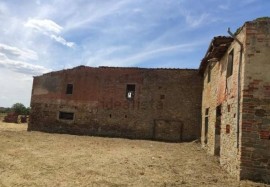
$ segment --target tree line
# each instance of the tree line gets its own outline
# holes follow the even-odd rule
[[[26,107],[21,103],[17,103],[13,104],[11,108],[8,108],[0,107],[0,113],[9,113],[13,112],[19,115],[29,115],[30,113],[30,107]]]

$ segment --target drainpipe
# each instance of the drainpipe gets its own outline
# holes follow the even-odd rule
[[[241,73],[242,61],[243,49],[243,45],[230,30],[230,28],[228,28],[228,31],[227,31],[232,38],[240,45],[240,56],[238,68],[238,77],[237,81],[238,79],[237,96],[237,147],[239,150],[239,139],[240,123],[240,103],[241,87],[241,75],[240,77]]]

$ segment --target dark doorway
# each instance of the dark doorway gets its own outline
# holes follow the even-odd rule
[[[219,157],[220,153],[220,139],[221,123],[221,105],[220,105],[216,107],[216,116],[215,131],[215,155],[218,155]]]
[[[204,140],[204,143],[207,144],[208,142],[208,117],[205,117],[205,133],[204,138],[205,136]]]
[[[204,133],[204,143],[207,144],[208,142],[208,125],[209,121],[208,118],[209,112],[209,108],[206,108],[205,113],[205,124],[204,128],[205,126]]]

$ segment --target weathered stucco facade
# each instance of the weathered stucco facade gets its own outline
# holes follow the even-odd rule
[[[236,38],[230,37],[215,37],[212,41],[208,50],[200,66],[200,71],[204,76],[202,102],[202,126],[201,141],[203,146],[207,149],[210,154],[215,154],[220,156],[220,164],[230,173],[240,179],[248,179],[270,183],[270,78],[269,74],[270,70],[270,19],[263,19],[249,22],[246,22],[236,35]]]
[[[50,132],[118,137],[172,141],[189,141],[199,138],[200,134],[200,118],[201,98],[202,82],[197,70],[179,69],[155,69],[133,68],[118,68],[102,67],[96,68],[80,66],[72,69],[49,73],[34,78],[31,103],[32,111],[28,130],[34,130]]]

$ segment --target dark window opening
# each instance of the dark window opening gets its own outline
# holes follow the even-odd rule
[[[226,134],[229,134],[230,132],[230,125],[226,125]]]
[[[208,121],[208,117],[205,117],[205,136],[204,139],[205,137],[204,142],[206,145],[208,142],[208,124],[209,126]]]
[[[132,99],[130,100],[134,99],[135,95],[135,85],[133,84],[127,84],[126,91],[126,98],[128,99]]]
[[[230,112],[230,105],[227,106],[228,112]]]
[[[227,72],[227,77],[230,77],[233,73],[233,62],[234,58],[233,60],[234,56],[234,51],[233,50],[229,53],[228,57]]]
[[[209,64],[208,69],[208,80],[207,78],[208,82],[208,84],[211,80],[211,68]]]
[[[204,138],[204,143],[207,144],[208,140],[208,127],[209,123],[208,125],[209,121],[208,123],[209,108],[206,108],[205,111],[205,132],[204,136],[205,140]]]
[[[68,112],[59,112],[59,119],[69,120],[73,120],[74,118],[74,113]]]
[[[125,115],[125,118],[127,118],[127,115]]]
[[[206,116],[208,116],[209,112],[209,108],[206,108],[205,113]]]
[[[165,99],[165,95],[160,95],[160,99],[162,100]]]
[[[111,118],[112,116],[110,113],[109,117]]]
[[[67,84],[66,90],[66,94],[72,94],[73,92],[73,84]]]
[[[220,105],[216,107],[216,117],[220,117],[222,113],[221,112],[221,105]]]

